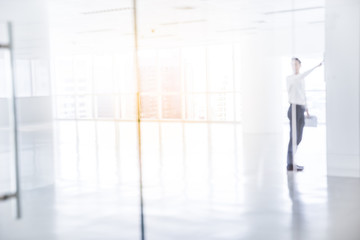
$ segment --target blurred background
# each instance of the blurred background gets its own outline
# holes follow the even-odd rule
[[[11,53],[8,49],[0,49],[0,105],[1,111],[0,194],[15,190],[14,151],[19,153],[23,216],[19,221],[14,220],[15,201],[0,202],[0,239],[56,239],[137,239],[145,236],[149,239],[312,239],[336,239],[345,232],[350,239],[360,233],[355,227],[360,218],[354,217],[351,225],[338,224],[339,215],[358,206],[359,194],[359,178],[335,178],[331,176],[359,177],[358,144],[358,117],[347,124],[334,119],[344,111],[358,112],[358,50],[345,61],[340,57],[358,48],[359,30],[359,4],[351,0],[276,0],[272,1],[218,0],[167,1],[163,0],[49,0],[0,0],[0,44],[8,43],[9,37],[6,22],[12,21],[14,73],[18,122],[14,122],[12,94]],[[288,106],[285,77],[292,74],[291,57],[300,57],[303,72],[325,60],[326,71],[320,67],[305,79],[309,113],[318,117],[318,127],[305,127],[303,141],[298,150],[297,159],[307,170],[301,175],[286,173],[286,156],[289,137]],[[338,208],[338,192],[353,200],[345,210]],[[141,231],[140,186],[143,190],[145,231]],[[14,123],[18,128],[19,145],[17,151],[14,146]],[[139,146],[142,166],[142,187],[139,183]],[[343,84],[342,72],[351,80]],[[355,38],[348,43],[347,37],[354,34]],[[350,89],[349,100],[345,100],[346,91]],[[352,188],[342,190],[343,182]],[[140,136],[138,132],[138,116],[140,120]],[[337,126],[348,125],[345,131]],[[141,105],[136,104],[138,92]],[[345,50],[336,47],[346,45]]]

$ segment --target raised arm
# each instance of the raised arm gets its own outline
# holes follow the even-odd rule
[[[321,63],[312,68],[308,70],[303,73],[301,73],[301,77],[305,78],[307,76],[314,70],[319,67],[322,66],[322,61]]]

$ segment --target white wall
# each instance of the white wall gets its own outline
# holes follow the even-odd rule
[[[360,100],[359,79],[360,81],[359,68],[360,60],[359,56],[360,36],[360,2],[357,0],[326,0],[326,38],[325,67],[327,91],[327,150],[328,174],[333,176],[360,177],[360,153],[359,149],[360,139],[359,125],[360,121],[359,114]]]

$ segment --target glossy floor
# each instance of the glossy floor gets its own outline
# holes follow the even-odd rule
[[[145,234],[147,239],[161,240],[166,239],[273,239],[356,240],[360,239],[360,179],[326,177],[324,128],[306,129],[304,140],[298,153],[298,161],[305,166],[305,171],[301,173],[285,172],[285,152],[288,133],[285,128],[284,134],[244,134],[236,127],[229,125],[210,129],[210,134],[217,134],[215,138],[210,138],[211,148],[206,134],[195,135],[200,139],[191,139],[194,143],[170,141],[173,137],[170,131],[165,131],[169,138],[164,141],[160,158],[151,146],[144,150],[144,193]],[[0,203],[0,239],[8,240],[17,239],[44,239],[48,240],[71,239],[140,239],[140,214],[137,175],[130,166],[128,173],[136,176],[121,179],[115,184],[110,180],[94,184],[80,179],[59,181],[54,187],[49,187],[23,192],[23,217],[20,221],[13,218],[13,206],[11,201]],[[207,126],[190,130],[209,133]],[[186,143],[186,152],[181,146]],[[206,149],[202,153],[201,146]],[[234,134],[234,127],[238,134]]]

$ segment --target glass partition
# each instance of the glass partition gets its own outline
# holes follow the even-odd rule
[[[309,1],[300,4],[297,11],[290,3],[258,1],[232,1],[196,0],[192,1],[140,0],[83,0],[73,1],[51,0],[46,11],[49,28],[41,24],[35,35],[42,33],[40,42],[33,39],[32,29],[26,23],[19,27],[26,37],[19,42],[23,47],[16,62],[17,87],[21,109],[21,132],[24,185],[29,189],[49,186],[28,194],[34,211],[46,209],[42,214],[30,212],[30,218],[35,234],[29,237],[50,236],[57,239],[85,238],[104,239],[137,239],[141,237],[141,214],[144,213],[146,239],[208,239],[265,238],[259,232],[258,218],[272,228],[289,227],[289,206],[293,203],[286,192],[289,185],[282,173],[286,154],[283,149],[288,138],[287,102],[284,86],[285,79],[290,70],[289,60],[294,37],[317,34],[316,16],[321,8],[315,8],[316,14],[302,15],[309,11]],[[3,114],[0,118],[0,191],[11,191],[13,181],[11,159],[13,153],[10,115]],[[6,51],[0,50],[0,113],[10,113],[9,57]],[[311,84],[307,85],[311,107],[321,123],[325,122],[323,74],[316,74]],[[310,47],[308,43],[301,45],[301,38],[297,41],[298,51],[304,54],[304,69],[313,64],[321,51]],[[296,32],[291,18],[294,11],[301,20]],[[261,214],[279,212],[279,222],[273,222],[270,214],[263,218]],[[45,5],[43,0],[32,0],[34,9]],[[17,236],[21,231],[7,232],[4,236]],[[262,199],[278,203],[269,207]],[[137,25],[134,27],[134,9],[137,13]],[[47,198],[36,197],[41,190]],[[314,156],[323,150],[323,141]],[[143,182],[139,181],[140,169],[143,174]],[[144,206],[138,196],[143,193]],[[36,19],[36,23],[43,23],[42,19]],[[261,215],[251,219],[253,213]],[[3,32],[0,26],[0,41]],[[278,239],[287,239],[287,234]],[[318,135],[313,141],[321,140]]]
[[[15,192],[15,187],[14,168],[15,164],[14,159],[14,145],[13,141],[14,137],[13,124],[14,124],[13,119],[12,84],[11,71],[11,62],[9,49],[5,48],[0,48],[0,110],[1,114],[0,119],[0,132],[1,130],[0,139],[0,195],[7,194]],[[8,34],[7,24],[3,23],[0,26],[0,45],[7,45],[9,41]]]

